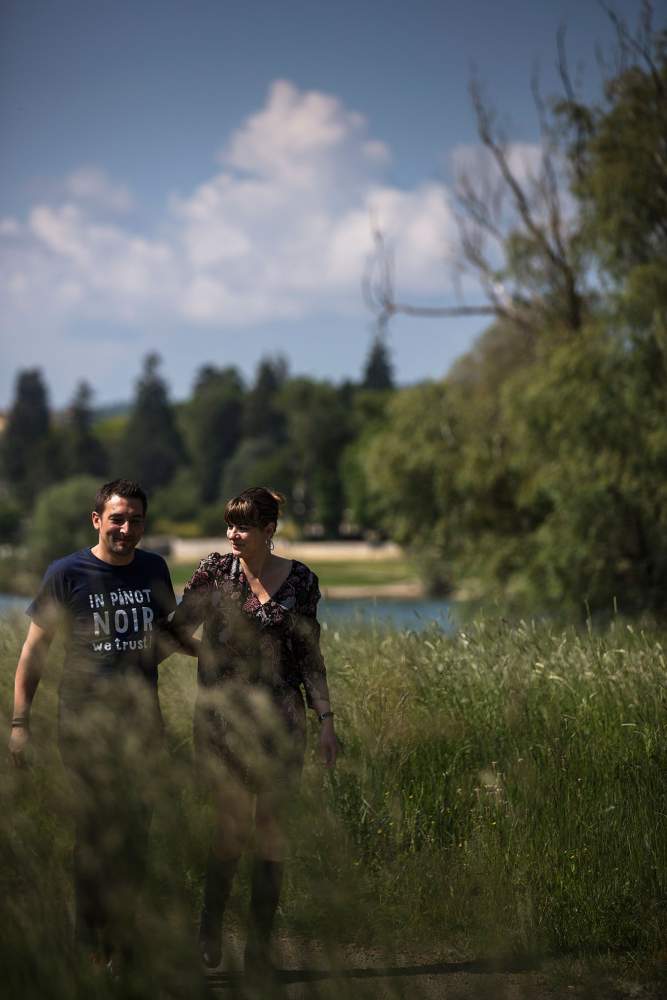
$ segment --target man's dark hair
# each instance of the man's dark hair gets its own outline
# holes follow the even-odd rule
[[[137,499],[142,502],[144,516],[146,515],[148,503],[146,494],[137,482],[124,479],[118,479],[107,483],[100,487],[96,493],[94,510],[101,515],[104,511],[105,506],[108,500],[113,496],[118,496],[127,499]]]

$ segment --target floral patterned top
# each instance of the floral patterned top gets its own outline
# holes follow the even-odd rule
[[[204,632],[198,667],[199,683],[205,687],[223,683],[228,678],[266,685],[275,696],[292,694],[304,686],[308,705],[314,700],[329,700],[326,671],[319,644],[320,627],[315,614],[320,596],[317,576],[303,563],[294,559],[287,577],[267,602],[262,603],[251,590],[238,557],[214,552],[203,559],[185,588],[183,597],[172,624],[191,633],[203,622]]]

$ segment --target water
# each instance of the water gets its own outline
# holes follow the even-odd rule
[[[388,600],[368,598],[358,599],[323,600],[319,607],[318,616],[323,625],[330,627],[349,623],[387,625],[399,628],[408,628],[419,631],[436,623],[446,632],[453,632],[459,623],[456,605],[446,600],[412,599],[396,599]]]
[[[24,596],[20,596],[0,593],[0,615],[10,612],[24,612],[30,602],[30,598]]]
[[[436,623],[446,632],[451,632],[457,627],[458,617],[456,605],[446,600],[411,599],[407,600],[387,600],[367,598],[361,599],[322,600],[319,609],[319,618],[323,625],[333,628],[345,624],[371,624],[408,628],[419,631]],[[24,613],[30,598],[7,594],[0,594],[0,615],[10,612]]]

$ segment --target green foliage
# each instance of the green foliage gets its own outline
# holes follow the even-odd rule
[[[225,467],[222,484],[221,493],[225,500],[237,495],[243,490],[251,486],[267,486],[285,493],[289,493],[290,477],[290,451],[286,446],[277,444],[269,437],[243,439],[236,451]],[[225,507],[222,503],[220,509]]]
[[[514,294],[506,313],[453,368],[442,384],[401,391],[389,405],[386,424],[368,437],[353,455],[353,473],[363,470],[372,508],[393,538],[418,550],[426,578],[435,570],[441,578],[476,584],[476,589],[529,607],[586,614],[588,609],[667,610],[667,534],[665,530],[667,445],[667,55],[663,36],[634,44],[621,32],[625,65],[607,84],[604,103],[588,108],[571,98],[555,106],[555,120],[543,118],[547,147],[537,181],[518,182],[495,135],[493,117],[477,97],[479,134],[499,167],[517,212],[517,222],[504,234],[501,277]],[[493,233],[493,208],[464,188],[464,205],[477,225]],[[480,243],[469,237],[467,248],[480,271],[490,280]],[[558,136],[565,136],[567,149],[556,147]],[[570,198],[568,225],[561,212]],[[569,176],[571,191],[558,189]]]
[[[575,188],[584,216],[587,239],[603,266],[621,286],[625,286],[636,268],[661,260],[664,266],[667,261],[667,33],[653,39],[655,64],[640,60],[624,69],[607,82],[604,102],[590,109],[586,125],[586,138],[581,146]],[[575,107],[564,102],[560,107],[560,112],[574,137],[580,134]]]
[[[243,381],[235,368],[218,369],[208,364],[200,370],[196,380],[193,395],[185,408],[184,415],[188,448],[198,487],[199,500],[205,505],[218,500],[224,466],[234,452],[239,442],[243,404]]]
[[[242,431],[244,439],[268,439],[276,446],[284,443],[285,437],[284,415],[278,403],[278,396],[288,377],[288,368],[286,360],[280,356],[264,358],[259,363],[253,385],[246,395],[243,408]]]
[[[407,547],[417,559],[432,590],[446,589],[448,576],[445,559],[452,482],[447,473],[456,444],[450,423],[446,386],[434,383],[403,390],[388,402],[384,428],[368,438],[360,453],[367,480],[367,489],[380,522],[397,542]]]
[[[340,472],[340,463],[343,451],[352,436],[349,409],[344,395],[331,385],[303,378],[287,381],[281,393],[280,404],[285,417],[291,455],[291,512],[298,523],[318,523],[327,535],[335,534],[343,518],[344,498]]]
[[[120,449],[115,458],[119,477],[137,479],[148,492],[169,484],[180,464],[184,463],[185,449],[175,421],[174,412],[169,403],[166,385],[158,373],[160,362],[159,355],[151,354],[145,358],[143,372],[137,384],[136,398],[126,426]]]
[[[40,496],[36,504],[27,536],[28,547],[35,567],[42,571],[53,561],[71,552],[96,543],[96,537],[91,521],[91,513],[99,482],[91,477],[77,476],[59,483],[45,490]]]
[[[545,602],[611,609],[612,601],[625,611],[664,608],[667,582],[667,547],[665,543],[667,487],[663,471],[667,466],[667,395],[651,390],[652,377],[639,350],[630,352],[603,329],[587,328],[585,341],[565,344],[551,353],[542,364],[506,386],[507,418],[512,431],[513,463],[521,486],[518,498],[521,508],[529,513],[533,528],[527,537],[527,550],[532,553],[525,566],[533,594],[542,593]]]
[[[206,537],[224,537],[227,527],[224,517],[225,504],[221,502],[201,509],[198,519],[198,535]],[[192,572],[197,566],[193,565],[190,572],[185,579],[182,579],[182,573],[177,572],[176,576],[181,578],[181,582],[185,582],[190,576]],[[231,497],[236,494],[230,494]]]
[[[60,470],[60,458],[57,440],[51,428],[47,392],[40,370],[34,369],[20,372],[17,377],[15,398],[9,413],[2,441],[3,476],[13,495],[29,508],[38,492],[57,478]]]
[[[16,543],[19,539],[22,521],[22,515],[21,508],[17,502],[6,496],[0,496],[0,544],[4,545]]]
[[[160,533],[163,529],[164,523],[174,524],[178,522],[192,520],[196,518],[201,507],[199,499],[200,493],[200,482],[191,468],[181,468],[176,473],[169,485],[158,490],[151,499],[151,515],[155,511],[156,519],[153,528]]]
[[[99,437],[93,430],[93,413],[91,408],[92,388],[83,380],[78,386],[72,403],[67,412],[65,424],[61,431],[64,461],[68,476],[85,475],[97,476],[101,479],[108,473],[108,455]]]
[[[121,453],[122,440],[124,439],[129,418],[129,411],[105,416],[96,420],[94,424],[94,431],[108,455],[110,461],[116,462],[115,456]],[[110,477],[116,478],[112,473]]]
[[[394,388],[393,368],[385,338],[379,333],[373,339],[369,353],[365,363],[362,381],[362,388],[369,390],[385,390]]]
[[[381,533],[381,519],[374,505],[374,495],[368,481],[365,465],[365,448],[370,439],[382,429],[388,403],[392,395],[392,391],[369,390],[358,388],[347,393],[343,400],[349,414],[351,441],[342,451],[340,467],[344,494],[345,512],[349,527],[368,535],[378,537]]]

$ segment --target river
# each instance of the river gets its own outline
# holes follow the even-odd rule
[[[408,628],[419,631],[436,623],[445,631],[449,632],[456,629],[458,617],[456,604],[445,600],[413,599],[384,599],[361,598],[357,599],[323,599],[319,608],[319,617],[322,624],[332,628],[345,624],[372,624],[378,626],[391,626],[401,628]],[[0,593],[0,615],[13,611],[24,612],[30,598]]]

